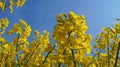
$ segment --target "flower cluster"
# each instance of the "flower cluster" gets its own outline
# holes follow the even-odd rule
[[[4,66],[8,67],[15,66],[39,66],[43,64],[44,58],[44,56],[45,50],[46,52],[49,47],[47,47],[52,45],[49,43],[49,39],[48,37],[49,33],[48,32],[44,30],[43,32],[45,33],[41,34],[40,33],[40,32],[36,30],[35,30],[33,38],[33,41],[29,42],[28,41],[28,37],[29,37],[32,30],[30,26],[30,25],[27,24],[24,20],[20,19],[19,22],[20,23],[16,23],[14,24],[12,29],[7,32],[7,35],[13,35],[17,36],[11,39],[13,40],[9,43],[8,44],[7,40],[3,37],[2,36],[3,33],[1,32],[5,31],[5,30],[8,25],[8,20],[6,18],[2,18],[1,20],[1,24],[3,25],[0,25],[5,27],[0,27],[4,29],[1,31],[0,42],[0,66],[4,67]]]
[[[53,35],[52,35],[54,40],[56,41],[56,45],[57,47],[55,53],[56,51],[56,56],[55,54],[56,59],[55,59],[57,64],[59,65],[68,66],[73,66],[75,67],[80,64],[82,65],[85,57],[86,55],[84,54],[90,54],[91,50],[90,42],[91,40],[92,39],[90,34],[87,34],[85,33],[88,28],[86,24],[85,18],[84,15],[80,16],[75,14],[75,13],[71,11],[68,16],[65,14],[60,14],[57,16],[57,20],[58,22],[54,27]]]
[[[97,60],[94,60],[95,64],[97,64],[99,67],[100,65],[104,67],[108,66],[111,67],[115,66],[115,67],[120,65],[119,62],[120,64],[120,60],[118,56],[119,55],[120,41],[120,37],[119,39],[120,35],[120,23],[117,22],[113,27],[107,27],[109,28],[104,27],[102,28],[102,32],[98,34],[97,39],[96,37],[95,42],[97,42],[96,46],[95,44],[94,46],[96,50],[97,48],[96,55],[98,55],[94,58]],[[117,63],[119,64],[116,64]]]
[[[9,4],[8,1],[4,0],[0,0],[0,10],[4,10],[5,8],[9,8],[10,9],[10,13],[14,12],[13,11],[13,8],[14,6],[19,7],[21,7],[25,4],[26,0],[9,0]]]
[[[4,18],[0,19],[0,35],[2,35],[5,31],[9,23],[8,19],[7,18]]]
[[[85,15],[78,15],[71,11],[68,15],[64,14],[60,14],[56,17],[57,21],[56,25],[55,25],[53,30],[52,37],[49,36],[49,32],[45,30],[41,33],[37,30],[34,31],[33,39],[29,39],[32,41],[27,40],[30,35],[32,31],[32,29],[30,25],[25,21],[21,19],[19,19],[19,23],[15,23],[12,27],[12,29],[8,30],[6,38],[7,37],[12,36],[13,38],[8,41],[7,40],[3,35],[4,35],[5,31],[8,26],[9,22],[7,18],[1,18],[0,21],[0,67],[46,67],[115,67],[120,66],[119,49],[120,51],[120,23],[118,22],[112,27],[103,27],[102,30],[97,36],[95,40],[96,44],[91,47],[90,43],[92,39],[92,37],[90,34],[86,34],[88,27],[86,24],[86,20],[84,16]],[[9,0],[9,2],[5,0],[0,0],[0,10],[4,10],[5,8],[9,8],[11,13],[13,12],[13,8],[14,6],[18,7],[22,7],[26,1],[27,0]]]

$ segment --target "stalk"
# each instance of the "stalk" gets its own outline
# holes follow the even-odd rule
[[[117,53],[115,61],[114,67],[117,67],[118,58],[120,46],[120,42],[119,41],[118,50],[117,48]]]

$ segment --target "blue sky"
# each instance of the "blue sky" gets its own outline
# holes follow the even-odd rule
[[[12,28],[12,25],[16,22],[18,22],[20,18],[26,21],[31,26],[34,31],[35,29],[39,30],[41,33],[44,29],[52,33],[53,29],[53,27],[57,22],[55,18],[59,13],[64,13],[68,14],[70,11],[74,11],[76,14],[80,15],[84,14],[87,22],[88,27],[89,25],[89,30],[88,28],[87,33],[89,33],[93,36],[93,40],[95,38],[96,34],[98,34],[101,30],[101,28],[105,26],[107,27],[111,26],[115,23],[116,19],[116,18],[120,18],[120,0],[27,0],[27,1],[23,7],[21,8],[14,8],[14,11],[11,15],[8,10],[6,10],[0,13],[0,18],[2,18],[7,17],[10,21],[9,27],[7,28]]]

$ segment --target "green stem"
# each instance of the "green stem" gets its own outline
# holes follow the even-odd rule
[[[74,66],[75,67],[76,67],[76,61],[74,59],[75,59],[74,55],[74,51],[75,50],[71,49],[73,60]],[[72,32],[72,29],[69,33],[68,31],[68,40]],[[70,43],[71,48],[72,46],[72,44]]]
[[[21,64],[23,63],[28,56],[27,54],[22,61]]]
[[[110,59],[109,56],[110,58],[109,51],[109,45],[108,48],[108,67],[110,67],[110,61],[109,63]]]
[[[27,53],[21,63],[22,63],[29,57],[27,56],[31,53],[28,53],[28,55]]]
[[[30,58],[32,57],[35,51],[39,46],[39,43],[35,48],[34,50],[30,56]],[[26,66],[30,59],[29,59],[28,59],[25,65]]]
[[[61,61],[58,66],[59,67],[61,67]]]
[[[110,28],[107,29],[109,29],[108,32],[107,44],[108,44],[107,48],[108,56],[108,67],[110,67],[110,59],[109,48],[109,34],[110,36],[109,32]]]
[[[16,55],[18,63],[18,67],[20,67],[20,62],[18,54],[18,43],[20,35],[19,33],[17,39],[16,50],[17,54]]]
[[[118,45],[117,53],[115,61],[114,67],[117,67],[117,64],[118,60],[117,62],[119,53],[120,45],[120,41],[119,43],[119,47]]]
[[[47,58],[52,51],[55,47],[55,44],[54,47],[49,51],[44,60],[43,63],[44,64]]]
[[[74,63],[74,67],[76,67],[76,60],[75,62],[74,57],[75,59],[73,49],[71,49],[73,60]]]
[[[7,62],[6,64],[7,61],[8,55],[5,59],[5,67],[7,67]]]

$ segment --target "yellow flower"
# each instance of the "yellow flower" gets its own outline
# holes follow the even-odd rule
[[[28,26],[26,22],[24,20],[20,19],[19,20],[20,24],[24,26],[25,27],[27,27]]]
[[[2,44],[6,43],[6,42],[5,38],[1,37],[0,36],[0,41]]]
[[[104,28],[103,26],[102,31],[106,31],[107,33],[108,30],[105,26]]]
[[[19,6],[21,7],[25,4],[26,0],[21,0],[21,2],[19,2]]]
[[[14,12],[13,11],[13,7],[14,3],[13,0],[10,0],[10,6],[9,4],[10,13]]]
[[[15,32],[12,30],[8,30],[7,35],[9,35]]]
[[[91,53],[91,49],[89,48],[87,48],[86,51],[87,54],[90,54]]]
[[[4,49],[5,47],[4,52],[4,54],[8,54],[10,52],[10,48],[9,44],[4,44]]]
[[[76,14],[72,11],[70,11],[69,14],[69,18],[72,19],[75,15]]]
[[[20,34],[20,36],[23,32],[19,24],[18,23],[14,24],[14,25],[12,30],[18,34]]]
[[[93,63],[89,66],[92,67],[98,67]]]
[[[10,13],[14,12],[13,11],[13,9],[10,9]]]
[[[35,36],[40,34],[41,33],[37,30],[35,30],[34,33]]]
[[[30,52],[29,49],[24,47],[23,50],[24,53],[29,53]]]
[[[20,5],[21,1],[19,0],[17,0],[17,4],[16,4],[18,8]]]
[[[13,11],[13,6],[20,7],[21,7],[25,4],[26,0],[21,0],[13,1],[15,0],[10,0],[9,4],[10,3],[9,7],[10,11],[11,14]]]
[[[31,32],[32,31],[30,26],[26,26],[28,27],[24,28],[23,35],[21,36],[26,37],[30,36]]]
[[[4,10],[5,4],[2,2],[0,2],[0,7],[3,11]]]
[[[3,18],[1,19],[0,20],[0,26],[1,32],[0,30],[0,35],[2,35],[6,29],[9,23],[8,19],[7,18]]]
[[[84,20],[85,20],[85,16],[83,15],[80,17]]]

